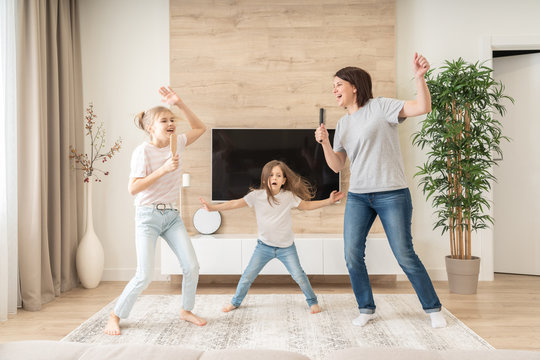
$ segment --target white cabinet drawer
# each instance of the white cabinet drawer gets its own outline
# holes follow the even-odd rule
[[[223,239],[211,237],[192,237],[192,241],[200,267],[200,274],[240,274],[242,270],[241,263],[241,239]],[[162,274],[183,274],[179,262],[174,254],[165,241],[161,241],[161,263]]]

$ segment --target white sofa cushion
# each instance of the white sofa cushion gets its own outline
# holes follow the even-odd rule
[[[431,350],[403,349],[391,349],[355,347],[336,351],[330,354],[327,360],[423,360],[540,360],[540,352],[513,350],[443,350],[439,351]]]
[[[35,340],[31,341],[21,341],[5,343],[0,344],[0,360],[25,360],[29,359],[40,360],[46,360],[50,359],[61,360],[67,360],[78,359],[93,345],[89,344],[66,342],[51,341],[41,340]]]
[[[83,360],[95,360],[99,359],[116,360],[165,360],[199,360],[204,352],[178,346],[167,346],[140,344],[92,344],[81,357],[72,359]]]
[[[98,359],[117,360],[197,360],[229,360],[246,359],[269,360],[310,360],[305,356],[297,353],[277,350],[261,349],[237,349],[210,351],[202,351],[176,346],[149,345],[143,344],[91,344],[51,341],[39,341],[20,341],[0,344],[0,360],[94,360]]]

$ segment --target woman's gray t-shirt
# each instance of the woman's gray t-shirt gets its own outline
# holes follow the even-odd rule
[[[333,149],[337,152],[345,152],[350,161],[350,182],[349,191],[355,193],[367,193],[396,190],[408,187],[405,175],[399,140],[398,123],[405,119],[397,118],[406,101],[394,99],[379,97],[380,98],[371,99],[355,113],[343,116],[338,122],[335,132]]]

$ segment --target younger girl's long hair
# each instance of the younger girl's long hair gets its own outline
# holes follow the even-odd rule
[[[164,106],[156,106],[146,111],[143,111],[137,114],[134,119],[136,126],[143,130],[151,136],[149,130],[150,127],[154,122],[162,113],[166,113],[171,114],[175,116],[170,109]]]
[[[251,189],[254,190],[265,190],[267,194],[267,198],[270,205],[279,203],[273,194],[268,184],[268,181],[271,175],[272,169],[277,166],[281,169],[286,180],[286,181],[282,187],[282,189],[290,191],[300,199],[308,201],[314,197],[315,191],[310,183],[292,170],[283,162],[278,160],[272,160],[263,167],[261,174],[261,180],[259,189]]]

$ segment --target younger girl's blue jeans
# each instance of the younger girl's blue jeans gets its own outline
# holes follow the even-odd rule
[[[314,293],[308,278],[301,266],[299,260],[295,244],[285,248],[275,247],[264,244],[261,240],[257,240],[257,245],[247,267],[242,275],[237,287],[236,292],[231,302],[233,306],[238,307],[241,303],[246,295],[251,285],[260,272],[267,263],[275,257],[284,264],[290,274],[300,287],[303,292],[309,306],[317,304],[317,298]]]
[[[148,206],[141,206],[136,208],[136,240],[137,268],[136,273],[124,289],[115,306],[114,313],[121,318],[127,318],[138,296],[151,283],[153,274],[156,242],[159,236],[164,239],[177,257],[183,270],[182,295],[183,309],[190,312],[194,306],[196,289],[198,284],[199,266],[195,252],[182,220],[176,210],[161,210]]]

